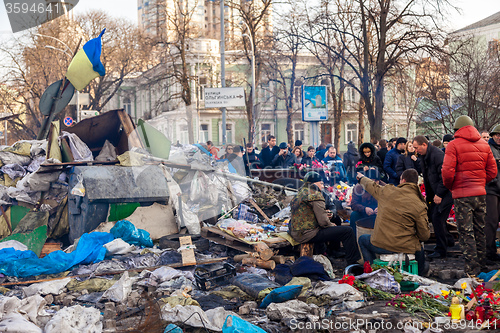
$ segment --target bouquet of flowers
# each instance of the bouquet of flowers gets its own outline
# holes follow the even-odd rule
[[[334,188],[334,186],[330,186],[327,188],[328,192],[332,193],[335,195],[336,199],[343,202],[345,201],[349,203],[351,203],[350,202],[352,198],[352,193],[349,193],[350,187],[345,185],[344,186],[340,185],[336,185]]]
[[[307,169],[307,165],[306,164],[302,164],[294,163],[292,167],[289,167],[292,169],[296,171],[302,171]]]

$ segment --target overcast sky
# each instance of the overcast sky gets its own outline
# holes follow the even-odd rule
[[[453,11],[450,21],[450,26],[452,30],[457,30],[500,11],[500,0],[451,0],[452,3],[463,9],[462,15]],[[78,4],[75,8],[76,13],[85,11],[89,9],[101,9],[109,13],[114,16],[128,18],[137,24],[137,0],[80,0]],[[5,7],[0,4],[0,33],[10,35],[12,34]]]

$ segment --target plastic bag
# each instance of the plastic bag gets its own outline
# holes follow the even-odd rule
[[[64,132],[63,130],[61,138],[68,138],[70,146],[71,151],[74,159],[74,161],[93,161],[93,155],[91,151],[88,147],[76,134],[72,133]]]
[[[81,174],[78,174],[77,177],[78,182],[77,183],[73,188],[71,191],[71,194],[84,197],[85,195],[85,188],[83,184],[83,178]]]
[[[222,333],[265,333],[266,331],[236,316],[230,315],[226,319],[222,328]]]
[[[120,303],[127,299],[128,296],[132,290],[132,285],[135,279],[129,278],[128,271],[125,271],[122,276],[112,287],[105,291],[102,297],[104,299],[108,299],[115,302]]]
[[[210,191],[210,180],[203,172],[197,171],[196,172],[193,179],[191,183],[190,192],[191,190],[190,196],[190,200],[196,202],[204,199],[207,198],[207,195]]]
[[[153,247],[153,242],[148,232],[142,229],[137,229],[130,221],[126,220],[122,220],[117,222],[110,232],[115,238],[120,238],[130,244],[149,247]]]

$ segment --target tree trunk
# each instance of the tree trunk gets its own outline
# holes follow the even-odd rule
[[[375,102],[374,119],[373,124],[369,124],[371,125],[370,131],[370,135],[371,139],[375,139],[380,140],[381,138],[383,116],[384,100],[383,102],[384,92],[384,87],[383,78],[377,78],[376,81],[375,98]]]
[[[293,111],[290,105],[287,105],[287,126],[286,124],[287,139],[288,143],[293,147],[294,143],[294,139],[293,135],[294,135],[292,123]]]
[[[363,98],[360,98],[360,100],[358,104],[358,142],[358,148],[364,141],[364,132],[365,128],[364,123],[364,116],[365,104]]]

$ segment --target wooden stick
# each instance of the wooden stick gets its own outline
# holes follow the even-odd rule
[[[243,259],[248,258],[257,258],[259,257],[258,253],[247,253],[245,254],[235,255],[233,258],[234,261],[237,262],[241,262]]]
[[[276,264],[273,260],[268,260],[266,261],[261,259],[253,258],[245,258],[242,260],[242,264],[255,267],[255,266],[266,269],[272,270],[275,268]]]
[[[488,282],[494,281],[500,274],[500,268],[489,280]]]
[[[262,215],[269,224],[273,224],[269,218],[256,203],[252,198],[248,199],[248,200],[253,207]]]
[[[181,263],[175,263],[173,264],[163,265],[134,269],[115,271],[106,272],[95,274],[94,273],[60,277],[36,280],[22,281],[15,282],[11,282],[0,284],[0,286],[5,286],[20,285],[36,283],[42,282],[59,280],[67,278],[67,277],[74,278],[93,276],[99,276],[114,275],[121,274],[125,272],[140,272],[144,270],[153,270],[162,267],[167,267],[178,268],[188,266],[193,266],[191,265],[184,265]],[[223,257],[219,258],[213,259],[198,262],[197,265],[209,264],[216,263],[227,260],[229,257]]]
[[[224,218],[226,218],[227,214],[228,214],[238,207],[239,205],[239,204],[237,205],[230,210],[224,213],[218,220],[218,221]]]

